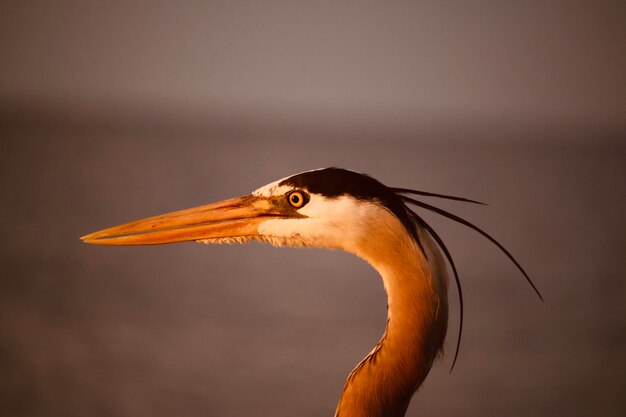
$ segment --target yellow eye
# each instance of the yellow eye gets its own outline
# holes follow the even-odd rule
[[[300,208],[301,207],[306,203],[306,199],[304,194],[302,192],[298,191],[294,191],[288,195],[288,200],[291,205],[296,208]]]

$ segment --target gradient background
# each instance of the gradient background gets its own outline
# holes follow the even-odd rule
[[[78,236],[125,221],[244,194],[279,177],[332,164],[368,173],[387,184],[466,196],[491,203],[485,207],[439,202],[493,234],[523,263],[547,299],[540,304],[515,268],[497,249],[472,231],[433,216],[426,216],[446,240],[460,270],[466,302],[465,333],[457,369],[448,374],[452,354],[436,365],[411,404],[408,416],[626,416],[626,25],[624,2],[354,2],[163,2],[38,2],[0,3],[0,185],[2,193],[0,255],[0,415],[13,416],[331,416],[348,372],[374,345],[385,327],[385,295],[375,270],[349,254],[308,249],[277,249],[258,244],[238,247],[187,244],[132,248],[91,247],[80,243]],[[446,350],[453,353],[458,316],[455,292],[451,292],[452,316]]]

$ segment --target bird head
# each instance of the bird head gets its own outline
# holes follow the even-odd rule
[[[309,246],[345,250],[376,264],[376,258],[407,244],[432,260],[437,251],[433,251],[431,237],[442,251],[451,266],[459,293],[462,323],[462,299],[460,281],[453,260],[442,239],[419,215],[408,207],[409,203],[451,219],[473,229],[494,243],[519,269],[540,298],[541,294],[521,266],[503,246],[480,228],[447,211],[407,196],[409,194],[483,204],[476,201],[463,198],[403,188],[391,188],[366,175],[338,168],[327,168],[300,173],[265,185],[248,195],[202,206],[164,214],[130,222],[86,235],[81,238],[85,243],[101,245],[149,245],[193,241],[204,243],[245,243],[256,240],[270,243],[277,246]],[[455,362],[460,344],[457,343]],[[463,327],[459,326],[459,340]],[[426,246],[421,242],[426,237]]]
[[[412,230],[409,215],[400,197],[391,189],[369,176],[338,168],[327,168],[297,174],[268,184],[247,195],[202,206],[164,214],[131,222],[86,235],[81,238],[85,243],[104,245],[146,245],[193,241],[204,243],[244,243],[255,240],[267,242],[277,246],[311,246],[344,250],[357,254],[364,241],[371,241],[374,233],[380,233],[382,224],[394,223],[400,227],[404,224],[408,231]]]

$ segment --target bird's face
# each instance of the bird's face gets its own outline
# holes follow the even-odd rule
[[[306,186],[287,184],[281,185],[281,180],[255,190],[252,195],[257,198],[267,198],[276,206],[283,206],[282,210],[286,215],[282,217],[271,218],[259,224],[257,238],[277,246],[310,246],[335,249],[341,249],[352,252],[355,246],[368,230],[367,223],[378,217],[376,211],[388,212],[373,201],[360,200],[348,194],[329,196],[310,191]]]
[[[195,241],[203,243],[244,243],[255,240],[267,242],[277,246],[311,246],[346,250],[351,252],[367,228],[365,223],[376,217],[376,210],[385,211],[380,205],[345,194],[330,197],[314,192],[301,185],[284,184],[283,179],[260,188],[249,195],[202,206],[151,217],[116,226],[81,237],[85,243],[104,245],[145,245]]]

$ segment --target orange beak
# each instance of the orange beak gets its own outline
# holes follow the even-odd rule
[[[271,201],[267,198],[249,195],[202,206],[169,213],[134,221],[95,232],[81,237],[84,243],[103,245],[148,245],[216,239],[243,238],[253,238],[258,236],[258,228],[259,224],[271,218],[283,217]]]

